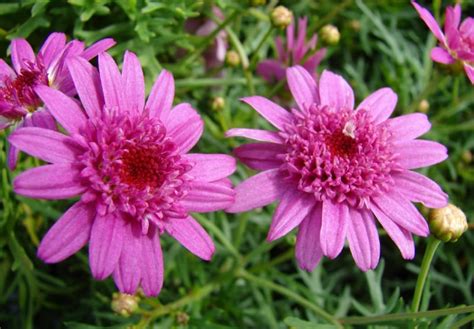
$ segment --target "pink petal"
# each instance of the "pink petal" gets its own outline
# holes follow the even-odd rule
[[[419,5],[414,1],[411,1],[412,5],[414,6],[421,18],[432,32],[435,36],[442,44],[446,44],[445,38],[444,35],[435,19],[428,10],[424,8]]]
[[[255,129],[245,129],[235,128],[227,131],[225,134],[226,137],[244,137],[252,139],[259,141],[274,143],[282,144],[283,140],[277,132]]]
[[[90,46],[82,52],[80,56],[88,61],[97,56],[99,53],[104,52],[115,45],[117,43],[111,38],[107,38],[100,40]]]
[[[68,67],[78,94],[85,110],[89,117],[99,116],[103,109],[104,102],[102,92],[100,85],[99,73],[97,71],[88,61],[80,57],[76,57],[68,60]]]
[[[6,77],[12,78],[16,77],[16,74],[8,64],[2,59],[0,59],[0,79],[2,80]],[[3,83],[2,81],[1,83]]]
[[[168,130],[168,134],[176,145],[180,153],[186,153],[198,142],[203,132],[204,124],[198,113],[187,103],[181,103],[174,108],[171,112],[168,120],[165,124]]]
[[[347,237],[352,255],[358,267],[363,271],[374,269],[378,264],[380,256],[380,242],[374,218],[370,211],[362,209],[349,208],[350,219],[348,222]]]
[[[219,184],[208,182],[195,181],[191,183],[191,189],[186,196],[182,199],[180,203],[187,211],[194,212],[206,212],[222,210],[230,206],[234,201],[235,193],[232,188]]]
[[[81,150],[72,139],[58,132],[46,129],[33,127],[27,127],[18,129],[10,135],[8,139],[14,146],[27,153],[35,157],[37,157],[47,162],[54,163],[66,163],[75,161],[77,155],[81,153]]]
[[[472,66],[466,63],[464,63],[464,68],[467,75],[472,85],[473,84],[474,86],[474,66]]]
[[[59,91],[49,87],[40,85],[36,87],[35,90],[38,95],[46,105],[48,109],[57,121],[71,134],[79,133],[80,128],[84,126],[86,123],[87,118],[81,108],[75,100],[65,95]]]
[[[174,238],[192,253],[204,260],[210,261],[215,251],[215,247],[211,238],[208,234],[196,220],[190,216],[183,218],[169,218],[165,225],[166,232]]]
[[[457,48],[459,40],[459,35],[458,28],[460,23],[461,17],[461,7],[458,3],[455,7],[448,6],[446,9],[446,15],[444,28],[445,34],[445,38],[449,46],[452,47]]]
[[[352,89],[346,81],[345,79],[340,76],[329,71],[324,70],[319,81],[319,93],[320,101],[321,105],[327,105],[335,109],[354,109],[354,94]]]
[[[389,119],[387,121],[388,126],[393,133],[395,137],[397,142],[407,141],[412,140],[422,135],[430,130],[431,126],[427,116],[421,113],[412,113],[410,114],[404,115]]]
[[[123,80],[126,105],[126,109],[132,113],[140,113],[143,111],[145,100],[145,85],[143,73],[140,62],[135,54],[127,50],[125,53],[122,71]]]
[[[85,189],[78,180],[80,175],[77,169],[73,168],[72,164],[66,163],[62,163],[60,164],[46,165],[30,169],[17,176],[13,182],[14,190],[17,194],[33,198],[52,199],[65,199],[77,196],[82,193]]]
[[[242,145],[234,149],[234,153],[237,158],[249,167],[256,170],[264,170],[277,168],[282,165],[282,160],[278,159],[277,155],[285,153],[285,149],[282,145],[273,143],[251,143]]]
[[[172,74],[166,70],[162,70],[158,78],[154,84],[151,91],[145,106],[150,112],[150,116],[155,116],[161,118],[162,121],[165,122],[170,112],[172,105],[174,97],[175,91],[174,79]]]
[[[193,176],[198,181],[210,182],[218,180],[226,177],[232,174],[236,169],[236,162],[234,158],[228,155],[222,154],[187,154],[182,157],[188,160],[194,164],[193,168],[188,172],[188,175]]]
[[[382,194],[372,198],[372,210],[378,218],[380,213],[382,213],[389,217],[394,222],[401,227],[419,236],[429,236],[429,231],[428,224],[424,218],[410,201],[393,190],[391,193]]]
[[[95,214],[95,209],[89,205],[79,201],[69,208],[53,226],[49,230],[43,238],[38,249],[38,257],[47,263],[57,263],[67,258],[77,252],[86,244],[89,239],[92,225]]]
[[[315,204],[312,210],[301,223],[299,226],[296,242],[295,252],[297,261],[300,268],[307,271],[313,271],[316,266],[322,257],[322,250],[320,244],[320,234],[322,219],[322,204],[319,202]]]
[[[444,64],[451,64],[455,62],[456,61],[449,53],[449,52],[444,49],[440,47],[434,47],[431,51],[431,59],[436,62]]]
[[[281,63],[275,60],[264,60],[258,64],[256,70],[257,74],[261,76],[265,80],[270,83],[277,82],[285,78],[285,69]]]
[[[421,202],[426,206],[432,208],[441,208],[446,206],[448,202],[448,195],[444,193],[437,183],[426,177],[418,173],[410,171],[406,171],[398,173],[392,175],[395,181],[395,189],[406,198],[415,202]]]
[[[303,66],[313,77],[315,74],[316,68],[317,68],[322,60],[325,56],[327,52],[327,48],[323,48],[319,50],[315,53],[315,54],[308,58],[304,64],[303,65]]]
[[[151,231],[148,235],[142,238],[142,256],[141,269],[142,277],[141,286],[146,296],[150,297],[158,295],[163,285],[163,258],[159,238],[157,232]]]
[[[307,24],[307,17],[303,17],[298,19],[298,29],[297,34],[296,43],[292,50],[293,50],[293,59],[294,63],[299,63],[303,58],[305,54],[305,43]]]
[[[66,34],[62,33],[55,32],[50,34],[40,49],[39,54],[42,58],[44,66],[48,69],[50,65],[55,58],[60,55],[66,44]]]
[[[292,122],[292,115],[287,111],[283,108],[269,100],[263,97],[259,96],[254,96],[250,97],[247,97],[240,99],[244,102],[248,104],[253,108],[268,121],[274,126],[279,129],[282,130],[285,125]]]
[[[35,111],[31,116],[31,122],[33,127],[35,127],[47,129],[55,131],[57,130],[56,122],[54,118],[45,107],[40,109]]]
[[[371,94],[360,103],[356,110],[364,110],[368,112],[372,119],[374,123],[378,124],[388,119],[394,110],[396,106],[398,98],[391,88],[381,88]]]
[[[288,233],[301,223],[314,207],[315,201],[313,195],[295,190],[289,188],[282,196],[279,204],[277,207],[274,215],[272,221],[267,238],[268,241],[273,241],[287,234]]]
[[[20,150],[14,146],[10,144],[8,149],[7,156],[7,164],[9,169],[13,171],[16,167],[19,155]]]
[[[89,247],[89,262],[91,271],[94,278],[98,280],[103,280],[111,274],[117,266],[122,249],[125,232],[125,220],[115,214],[109,214],[104,216],[96,215],[92,228]]]
[[[294,66],[287,69],[286,74],[289,88],[300,110],[304,111],[309,108],[312,104],[319,104],[320,100],[319,100],[317,87],[316,83],[313,78],[306,69],[300,66]]]
[[[425,140],[413,140],[394,144],[394,152],[398,154],[398,164],[406,169],[414,169],[433,165],[443,161],[448,157],[447,150],[445,146],[437,142]]]
[[[323,254],[332,259],[336,258],[342,250],[346,236],[348,223],[351,219],[349,213],[349,207],[344,203],[335,203],[331,200],[324,200],[322,207],[322,223],[320,237],[320,241]]]
[[[267,205],[278,199],[287,189],[286,184],[283,184],[283,179],[280,174],[278,169],[272,169],[260,173],[245,180],[235,188],[236,195],[235,196],[235,203],[225,210],[230,213],[236,213],[246,211]]]
[[[111,56],[107,53],[100,53],[99,56],[99,71],[100,79],[104,97],[105,105],[109,110],[115,108],[120,109],[123,111],[129,110],[125,108],[124,93],[122,77],[118,68],[115,62]]]
[[[22,68],[28,68],[27,63],[36,63],[36,57],[29,43],[24,39],[14,39],[11,43],[11,56],[12,64],[17,74],[20,74]]]

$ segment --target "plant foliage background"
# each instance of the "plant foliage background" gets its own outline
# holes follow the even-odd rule
[[[214,238],[217,250],[211,263],[202,262],[168,237],[162,238],[165,261],[165,285],[158,298],[141,298],[139,309],[128,318],[114,313],[110,306],[115,287],[111,279],[101,282],[92,280],[88,265],[86,248],[65,261],[54,265],[43,264],[35,255],[37,245],[44,233],[70,204],[66,202],[39,201],[16,196],[11,190],[11,182],[16,173],[7,171],[5,162],[5,132],[0,132],[0,327],[5,328],[91,328],[104,327],[123,328],[131,326],[161,328],[332,328],[318,313],[323,310],[347,326],[386,327],[452,328],[472,325],[473,313],[454,314],[456,305],[473,305],[474,243],[473,227],[455,244],[442,244],[431,267],[420,311],[435,310],[430,316],[407,314],[427,240],[417,240],[417,257],[412,261],[404,261],[395,246],[386,236],[382,236],[382,262],[376,270],[363,273],[356,267],[347,249],[334,261],[324,260],[312,274],[301,271],[294,260],[294,234],[270,244],[265,241],[273,207],[238,215],[229,215],[222,212],[197,217]],[[246,1],[220,0],[181,0],[165,1],[143,0],[72,0],[66,1],[25,0],[0,3],[0,55],[7,60],[9,41],[16,37],[24,37],[37,49],[51,31],[60,31],[89,44],[103,37],[113,37],[118,44],[109,51],[120,63],[125,48],[139,54],[149,89],[162,68],[170,69],[176,80],[178,101],[191,102],[205,120],[205,136],[197,146],[202,153],[230,153],[239,140],[224,138],[224,131],[233,127],[261,127],[266,124],[247,106],[239,102],[240,97],[257,94],[269,97],[273,95],[284,97],[285,90],[282,85],[268,84],[255,74],[255,62],[275,55],[273,36],[285,34],[282,30],[272,29],[270,37],[263,40],[270,27],[269,15],[277,1],[254,7]],[[474,147],[474,90],[464,75],[432,63],[429,54],[435,40],[408,1],[288,1],[278,3],[291,9],[296,17],[309,16],[309,37],[327,23],[335,24],[342,33],[339,45],[331,46],[319,69],[328,68],[341,74],[350,80],[359,101],[376,89],[385,86],[393,88],[399,96],[397,115],[417,111],[421,100],[426,99],[430,104],[428,115],[434,127],[427,137],[448,145],[450,156],[448,160],[430,169],[428,175],[440,183],[450,196],[450,201],[463,209],[469,219],[473,216],[474,170],[470,153]],[[241,63],[238,67],[223,66],[209,71],[205,70],[201,54],[213,39],[188,34],[184,30],[184,20],[201,15],[212,16],[211,5],[217,5],[224,13],[230,48],[239,52]],[[448,2],[436,1],[424,4],[441,17]],[[226,103],[222,110],[212,110],[212,100],[220,95]],[[241,165],[234,177],[236,183],[248,176],[250,172]],[[35,160],[23,156],[17,172],[33,165]],[[405,313],[405,317],[385,323],[383,314]],[[473,13],[474,1],[463,1],[463,14]],[[383,316],[366,324],[364,320],[377,315]]]

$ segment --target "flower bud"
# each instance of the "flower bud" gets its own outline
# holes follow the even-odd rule
[[[465,150],[462,154],[462,160],[467,164],[471,163],[473,159],[473,155],[471,151],[469,150]]]
[[[183,326],[187,326],[189,321],[189,315],[187,313],[183,312],[177,312],[176,315],[176,321],[178,325]]]
[[[428,111],[430,106],[429,102],[425,99],[422,99],[418,105],[418,111],[426,114]]]
[[[251,6],[258,7],[256,6],[261,6],[266,4],[266,0],[250,0],[250,1]]]
[[[276,6],[278,7],[274,8],[271,14],[271,21],[274,26],[278,28],[284,29],[291,24],[293,19],[293,15],[291,11],[285,7],[283,6]]]
[[[322,39],[326,44],[331,45],[337,45],[340,39],[340,33],[337,27],[333,25],[329,24],[327,24],[321,28],[320,33]]]
[[[218,112],[223,110],[225,105],[225,99],[219,96],[220,97],[215,97],[212,102],[211,107],[212,110]]]
[[[121,293],[114,293],[112,298],[111,307],[113,311],[125,317],[127,317],[134,313],[138,309],[138,305],[139,297],[132,295]]]
[[[447,242],[456,242],[467,229],[468,227],[466,217],[462,210],[452,204],[448,204],[446,207],[437,209],[432,209],[429,215],[429,224],[431,233],[438,239]]]
[[[355,19],[349,22],[349,25],[353,31],[358,32],[360,31],[361,27],[361,22],[359,20]]]
[[[238,53],[235,51],[231,50],[226,53],[226,62],[228,66],[234,67],[238,66],[240,63],[240,57]]]

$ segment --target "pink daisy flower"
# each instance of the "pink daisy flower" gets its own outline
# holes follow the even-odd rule
[[[447,149],[437,142],[415,139],[430,130],[430,124],[425,114],[416,113],[388,119],[396,106],[397,96],[390,88],[383,88],[370,95],[354,110],[354,92],[343,78],[328,71],[322,73],[318,86],[308,72],[298,65],[287,70],[289,88],[298,106],[290,112],[265,98],[257,96],[242,99],[279,130],[230,129],[226,136],[240,136],[253,139],[260,142],[240,146],[234,151],[238,158],[251,168],[262,172],[244,181],[236,187],[236,201],[227,211],[236,213],[267,205],[279,200],[268,235],[268,240],[272,241],[286,235],[295,227],[299,227],[296,245],[296,258],[300,267],[310,272],[324,255],[332,259],[339,255],[347,238],[353,257],[359,268],[365,271],[377,267],[380,254],[380,245],[375,217],[398,247],[405,259],[413,259],[415,251],[412,235],[427,236],[429,232],[427,222],[411,202],[420,202],[429,207],[440,208],[447,204],[447,196],[436,183],[424,176],[411,170],[432,165],[447,158]]]
[[[66,59],[75,56],[80,56],[87,60],[94,58],[97,54],[110,48],[116,43],[113,39],[104,39],[92,45],[86,49],[84,43],[76,40],[66,43],[66,36],[62,33],[51,33],[36,55],[28,42],[24,39],[14,39],[11,44],[11,57],[13,69],[0,58],[0,131],[11,125],[24,126],[33,126],[51,129],[56,129],[55,121],[44,107],[42,102],[33,88],[38,85],[52,86],[68,95],[75,95],[75,89],[65,64]],[[12,170],[15,168],[19,152],[15,147],[10,147],[8,153],[8,165]]]
[[[210,261],[215,249],[210,237],[188,212],[207,212],[227,208],[234,200],[234,192],[227,176],[235,171],[235,161],[230,155],[187,153],[198,141],[203,131],[203,121],[190,104],[182,103],[172,108],[174,93],[174,80],[170,73],[163,70],[153,87],[146,103],[143,73],[139,61],[133,53],[126,52],[121,73],[112,58],[108,53],[99,53],[99,72],[82,56],[68,60],[68,67],[83,107],[72,98],[55,89],[42,85],[35,87],[35,91],[54,117],[64,128],[67,134],[36,127],[19,128],[9,136],[10,143],[27,153],[50,163],[27,171],[17,176],[13,183],[16,193],[32,198],[63,199],[80,196],[79,200],[56,222],[43,238],[38,250],[38,256],[47,263],[56,263],[72,255],[89,242],[89,258],[92,275],[97,279],[104,279],[112,274],[118,288],[124,293],[134,293],[140,284],[147,296],[157,295],[162,287],[163,277],[163,262],[159,235],[166,232],[197,256]]]
[[[474,18],[468,17],[461,24],[461,8],[460,3],[453,7],[449,6],[446,10],[446,15],[444,29],[444,34],[433,16],[428,10],[420,6],[415,1],[411,1],[413,5],[422,19],[440,43],[440,46],[433,48],[431,52],[431,57],[433,61],[445,64],[452,64],[458,61],[462,63],[465,71],[472,84],[474,84]]]
[[[278,58],[275,60],[271,59],[260,62],[257,67],[257,73],[264,79],[269,82],[279,81],[285,78],[285,70],[289,67],[295,65],[302,65],[314,78],[316,75],[316,69],[326,53],[326,48],[322,48],[309,57],[305,59],[308,54],[316,48],[317,42],[317,37],[316,33],[308,42],[305,42],[307,26],[307,17],[298,19],[298,30],[296,34],[294,21],[286,28],[286,44],[279,35],[275,40]]]

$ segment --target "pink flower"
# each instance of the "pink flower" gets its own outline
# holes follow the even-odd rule
[[[306,43],[307,16],[298,20],[298,31],[295,35],[295,24],[294,22],[287,27],[286,31],[287,37],[284,45],[281,37],[276,38],[276,43],[278,59],[276,60],[265,60],[259,63],[257,67],[257,73],[269,82],[279,81],[285,78],[285,69],[293,65],[302,65],[314,78],[316,75],[316,69],[326,53],[326,48],[322,48],[309,57],[305,59],[309,52],[315,50],[317,43],[317,35],[313,35],[310,41]]]
[[[299,108],[289,112],[278,105],[262,97],[256,96],[242,99],[279,130],[230,129],[226,136],[240,136],[253,139],[260,142],[240,146],[234,151],[238,158],[251,168],[262,172],[244,181],[236,187],[236,202],[227,210],[232,213],[245,211],[279,201],[268,235],[269,242],[279,238],[298,226],[296,257],[301,268],[312,271],[323,255],[332,259],[339,255],[347,238],[351,252],[358,267],[365,271],[376,267],[379,261],[380,245],[375,217],[398,247],[405,259],[413,259],[415,250],[412,235],[427,236],[429,232],[427,222],[411,202],[420,202],[429,207],[440,208],[447,204],[447,196],[436,183],[426,177],[410,170],[433,165],[447,158],[447,149],[437,142],[415,139],[430,130],[430,124],[425,114],[416,113],[388,119],[396,106],[397,96],[390,88],[382,88],[370,95],[354,110],[354,92],[343,78],[328,71],[322,73],[318,87],[308,72],[298,65],[287,70],[287,81]]]
[[[57,129],[54,120],[44,107],[42,102],[33,88],[38,85],[48,85],[61,91],[68,95],[75,95],[75,89],[65,64],[66,59],[75,56],[80,56],[88,60],[94,58],[98,53],[106,50],[116,43],[111,39],[103,39],[84,50],[84,43],[76,40],[66,43],[66,36],[62,33],[52,33],[40,49],[38,55],[35,55],[29,43],[24,39],[14,39],[11,44],[11,57],[14,70],[0,58],[0,130],[14,124],[21,126],[33,126],[51,129]],[[8,164],[11,170],[15,168],[19,151],[14,147],[10,147],[8,154]]]
[[[146,103],[143,73],[139,61],[133,53],[126,52],[121,73],[112,58],[108,53],[99,53],[99,72],[81,56],[68,60],[68,67],[83,107],[74,100],[58,90],[42,85],[34,89],[54,117],[64,128],[67,134],[41,128],[29,127],[19,129],[10,135],[9,141],[21,150],[50,163],[24,172],[14,179],[14,190],[19,194],[33,198],[60,199],[82,196],[49,230],[39,246],[38,256],[47,263],[56,263],[72,255],[89,242],[89,258],[92,275],[97,279],[103,279],[112,274],[120,291],[133,294],[140,284],[147,296],[157,295],[162,287],[163,277],[163,262],[159,235],[166,232],[197,256],[209,261],[214,253],[214,245],[208,234],[188,213],[216,211],[230,206],[234,200],[234,192],[228,177],[235,169],[235,160],[228,155],[187,153],[197,143],[203,131],[203,121],[190,104],[182,103],[172,108],[174,93],[174,80],[170,73],[163,70],[153,87]]]
[[[413,5],[422,19],[426,24],[440,43],[440,46],[432,49],[431,54],[432,60],[443,64],[452,64],[459,60],[463,65],[466,73],[472,84],[474,84],[474,18],[468,17],[461,24],[461,7],[458,3],[455,7],[447,7],[446,12],[446,16],[444,28],[444,34],[435,19],[428,10],[420,6],[415,1],[411,1]]]

